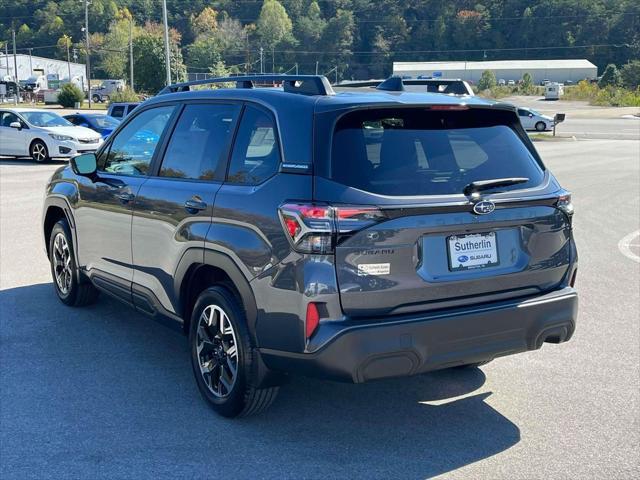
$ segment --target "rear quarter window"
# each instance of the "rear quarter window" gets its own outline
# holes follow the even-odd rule
[[[422,108],[365,110],[347,114],[338,121],[333,137],[331,157],[331,178],[345,185],[380,195],[403,196],[461,194],[465,186],[474,181],[510,177],[527,177],[530,181],[516,186],[503,187],[502,190],[529,188],[540,184],[544,175],[544,170],[510,125],[519,120],[510,112],[473,109],[458,111],[432,111]]]

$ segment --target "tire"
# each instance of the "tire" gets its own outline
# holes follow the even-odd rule
[[[62,219],[57,222],[52,229],[49,241],[49,256],[54,288],[58,297],[64,304],[75,307],[84,306],[93,303],[96,299],[98,295],[97,289],[91,284],[87,282],[82,283],[79,281],[76,261],[73,248],[71,232],[66,219]]]
[[[101,99],[99,95],[94,95],[93,94],[92,99],[94,103],[98,103],[101,102]]]
[[[535,124],[535,130],[541,132],[546,131],[547,127],[545,123],[540,121]]]
[[[35,162],[40,163],[44,163],[50,160],[48,149],[46,145],[42,140],[36,139],[32,143],[29,149],[30,156]]]
[[[256,388],[257,378],[257,354],[251,342],[242,305],[230,291],[222,286],[214,286],[203,291],[198,298],[192,313],[189,334],[189,340],[192,368],[200,394],[218,414],[228,418],[257,414],[271,405],[277,394],[280,387]]]

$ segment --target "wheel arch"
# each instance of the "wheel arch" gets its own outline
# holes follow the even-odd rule
[[[43,235],[47,256],[49,256],[49,239],[54,225],[61,219],[66,219],[72,234],[72,240],[74,251],[77,260],[77,246],[75,226],[70,210],[69,204],[62,198],[58,197],[48,197],[45,201],[43,220]]]
[[[183,256],[177,269],[175,279],[175,293],[179,300],[177,313],[184,319],[183,328],[188,334],[191,317],[191,312],[200,293],[207,288],[213,285],[224,285],[228,287],[240,302],[245,311],[248,329],[253,340],[256,341],[255,326],[257,315],[256,301],[250,284],[239,268],[230,257],[222,253],[210,250],[193,249],[187,251]]]
[[[42,138],[38,137],[34,137],[29,144],[29,154],[31,154],[31,149],[34,143],[39,142],[43,143],[45,146],[47,150],[47,153],[51,153],[49,151],[49,146],[46,141]]]

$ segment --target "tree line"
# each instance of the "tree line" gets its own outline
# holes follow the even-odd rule
[[[275,72],[326,73],[330,71],[339,78],[378,78],[390,75],[393,61],[408,61],[588,58],[602,69],[609,64],[623,65],[640,57],[640,4],[635,0],[450,0],[314,0],[167,0],[170,35],[173,80],[184,80],[186,73]],[[154,93],[164,84],[164,60],[161,0],[90,0],[89,19],[92,72],[93,78],[129,78],[129,38],[133,42],[134,80],[137,89]],[[17,46],[23,54],[30,48],[33,54],[67,59],[67,46],[82,63],[86,55],[83,38],[84,2],[77,0],[0,0],[0,43],[11,40],[11,32],[15,29]]]

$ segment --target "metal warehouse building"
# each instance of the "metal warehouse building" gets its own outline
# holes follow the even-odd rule
[[[31,77],[41,75],[48,75],[57,76],[58,79],[65,79],[69,78],[69,68],[71,72],[71,78],[77,77],[84,82],[86,69],[84,64],[69,62],[69,65],[66,61],[36,56],[31,56],[27,54],[17,54],[16,59],[19,80],[26,80]],[[0,57],[0,80],[8,76],[13,79],[15,74],[14,67],[14,57],[12,54],[6,55],[2,54]]]
[[[458,78],[477,83],[485,70],[493,71],[497,79],[511,80],[515,81],[521,79],[524,73],[529,73],[532,77],[535,84],[547,79],[553,82],[563,83],[569,80],[575,82],[585,79],[597,79],[597,67],[586,59],[570,59],[566,60],[520,60],[467,62],[463,61],[449,62],[393,62],[393,75],[410,76],[414,78],[420,76],[450,78]]]

